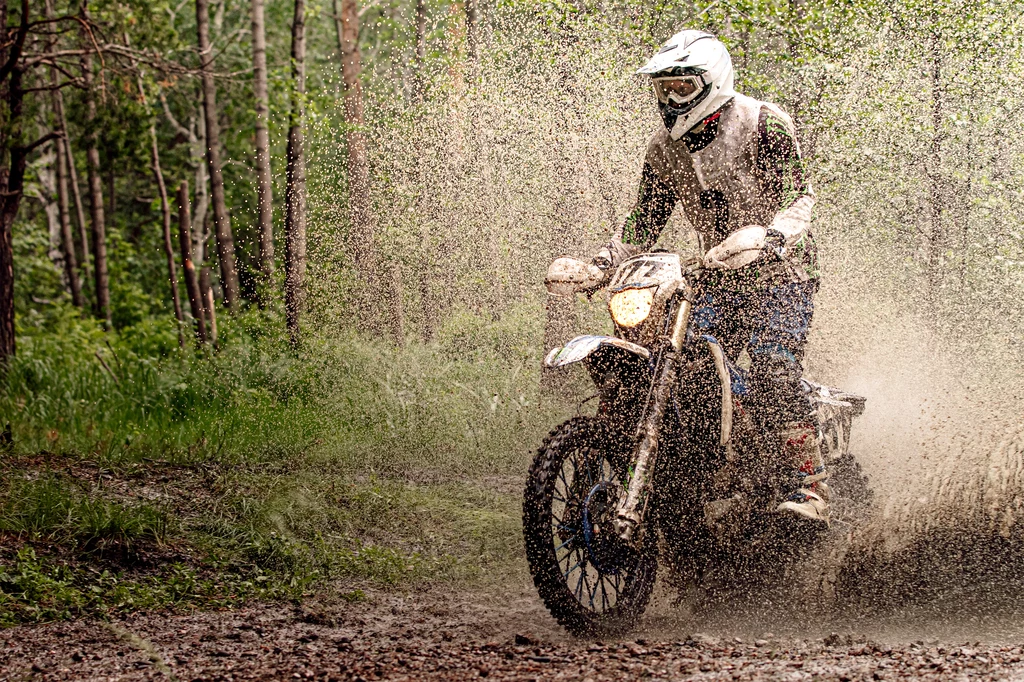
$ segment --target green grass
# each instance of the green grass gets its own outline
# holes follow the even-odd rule
[[[494,324],[466,314],[448,323],[436,344],[399,349],[350,334],[329,335],[311,341],[297,354],[288,351],[281,334],[267,334],[255,313],[224,322],[224,345],[215,356],[178,352],[168,331],[105,335],[86,323],[68,322],[48,332],[19,337],[19,353],[10,363],[0,395],[0,422],[12,425],[13,453],[66,452],[114,466],[150,458],[185,464],[207,461],[275,461],[314,449],[328,461],[380,472],[405,472],[410,467],[452,468],[456,470],[508,470],[522,462],[522,433],[537,421],[540,348],[537,311],[525,306]],[[107,373],[97,355],[111,368]]]
[[[159,574],[137,576],[109,570],[98,570],[88,565],[62,562],[39,556],[32,548],[24,548],[0,564],[0,627],[8,627],[27,622],[47,622],[88,615],[102,617],[140,609],[184,607],[193,608],[214,608],[233,605],[251,598],[272,599],[301,597],[305,583],[288,584],[257,571],[243,574],[228,566],[209,562],[197,567],[178,564],[167,565]]]
[[[19,339],[19,352],[2,381],[0,421],[11,426],[12,441],[0,453],[0,623],[8,624],[157,607],[197,608],[251,598],[299,598],[310,590],[340,583],[354,601],[362,598],[359,584],[398,585],[421,581],[480,582],[521,569],[519,488],[531,451],[568,410],[540,400],[538,311],[524,306],[495,323],[468,315],[454,317],[432,345],[410,344],[404,350],[349,334],[323,334],[295,354],[272,324],[252,313],[222,323],[223,348],[217,354],[177,351],[172,329],[152,325],[114,335],[66,318]]]
[[[166,513],[147,504],[126,505],[88,494],[73,482],[57,476],[44,474],[34,480],[8,479],[3,497],[0,501],[0,531],[34,540],[43,540],[74,545],[83,552],[103,555],[113,551],[130,558],[142,543],[161,543],[167,538],[170,521]]]

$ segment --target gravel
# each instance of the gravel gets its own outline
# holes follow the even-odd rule
[[[85,621],[21,627],[0,631],[0,680],[264,680],[592,680],[805,680],[988,679],[1024,680],[1024,654],[1020,645],[924,641],[882,644],[849,632],[810,639],[761,633],[757,636],[687,631],[685,622],[668,626],[655,622],[631,637],[604,641],[571,639],[554,625],[526,587],[509,594],[476,594],[458,598],[440,587],[414,594],[365,590],[365,600],[320,597],[303,605],[260,603],[235,610],[188,614],[146,613],[111,622]]]

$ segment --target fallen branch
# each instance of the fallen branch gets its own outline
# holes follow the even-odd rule
[[[107,363],[102,357],[99,350],[95,350],[95,355],[101,364],[102,366],[111,377],[114,380],[115,384],[120,385],[120,381],[116,375],[112,370]]]

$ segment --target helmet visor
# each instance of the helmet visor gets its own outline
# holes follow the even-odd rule
[[[660,102],[674,108],[680,108],[691,102],[701,94],[705,85],[702,77],[698,75],[684,75],[682,76],[674,76],[660,77],[652,79],[656,96]]]

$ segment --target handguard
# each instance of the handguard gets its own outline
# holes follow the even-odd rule
[[[749,225],[732,233],[724,240],[705,254],[704,261],[705,267],[712,269],[738,269],[748,265],[758,258],[765,244],[767,232],[765,227],[757,225]]]
[[[555,296],[567,296],[579,292],[593,291],[599,288],[605,283],[606,273],[592,263],[587,263],[573,258],[563,257],[553,261],[549,267],[545,279],[545,284],[549,293]]]

